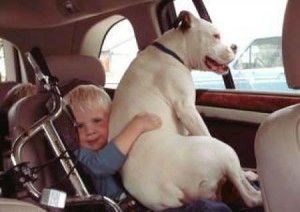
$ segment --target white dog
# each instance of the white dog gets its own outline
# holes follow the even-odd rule
[[[248,206],[254,206],[262,203],[261,193],[251,186],[240,166],[239,160],[234,150],[226,144],[212,137],[195,106],[195,91],[191,75],[191,69],[211,70],[221,74],[227,72],[228,68],[226,64],[233,60],[235,55],[233,49],[223,44],[220,39],[220,34],[212,24],[202,19],[197,19],[189,13],[184,11],[179,16],[178,26],[157,39],[154,45],[148,46],[145,50],[141,51],[137,57],[131,64],[117,88],[113,102],[109,130],[110,138],[115,137],[131,118],[137,113],[145,111],[158,114],[162,120],[162,128],[142,134],[132,148],[126,162],[121,171],[124,186],[134,197],[147,207],[156,210],[161,210],[166,208],[179,207],[186,203],[202,198],[215,199],[218,188],[225,179],[229,179],[237,189]],[[189,135],[184,134],[187,129]]]

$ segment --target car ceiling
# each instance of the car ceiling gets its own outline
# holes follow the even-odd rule
[[[156,0],[82,0],[28,0],[24,1],[16,0],[0,0],[0,29],[10,28],[11,29],[28,29],[45,28],[62,25],[70,23],[104,13],[144,3],[158,1]]]

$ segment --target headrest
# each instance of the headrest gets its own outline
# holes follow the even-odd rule
[[[46,60],[51,73],[59,79],[59,86],[61,87],[65,86],[75,80],[87,81],[93,84],[103,86],[105,82],[105,75],[104,70],[99,60],[93,57],[88,56],[76,55],[56,55],[54,56],[47,56]]]
[[[283,61],[285,73],[289,87],[294,88],[300,88],[300,31],[299,23],[300,19],[300,12],[299,14],[300,6],[300,1],[296,0],[289,0],[286,8],[283,27],[282,45],[283,55]]]

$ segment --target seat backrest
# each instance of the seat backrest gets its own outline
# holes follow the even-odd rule
[[[286,211],[292,212],[300,211],[300,203],[299,199],[300,193],[300,167],[299,169],[300,160],[300,104],[284,108],[273,113],[261,124],[256,135],[255,142],[255,153],[257,162],[257,166],[264,203],[265,211],[279,212]],[[298,39],[300,35],[300,29],[299,25],[300,17],[300,1],[296,0],[289,0],[287,5],[283,30],[283,60],[287,81],[290,87],[296,88],[300,88],[300,39]]]
[[[9,89],[4,97],[1,106],[0,104],[1,120],[1,133],[2,137],[7,137],[8,135],[8,122],[7,118],[9,109],[18,101],[24,97],[30,96],[36,94],[38,89],[37,90],[37,86],[31,83],[18,83]]]
[[[97,85],[104,85],[105,77],[101,64],[98,59],[86,56],[72,55],[62,55],[60,56],[53,56],[46,58],[51,73],[59,79],[59,86],[63,87],[70,83],[76,79],[87,81]],[[9,123],[11,134],[14,139],[18,137],[24,130],[28,129],[37,121],[47,114],[49,113],[46,107],[46,103],[49,98],[49,94],[41,92],[36,95],[24,98],[12,107],[9,112]],[[22,157],[24,161],[29,161],[31,166],[37,166],[45,163],[53,156],[47,141],[42,133],[39,133],[27,142],[22,151]],[[60,165],[55,165],[55,167],[51,166],[44,168],[39,174],[39,180],[34,184],[41,188],[48,187],[57,182],[57,172],[61,172],[65,175]],[[60,126],[59,129],[65,130],[66,126]],[[54,173],[53,170],[57,170]]]
[[[99,60],[95,58],[87,56],[71,55],[62,55],[58,56],[50,56],[46,58],[49,68],[52,74],[56,76],[59,80],[59,87],[65,86],[70,83],[74,80],[78,79],[83,81],[87,81],[94,84],[103,86],[105,82],[105,75],[104,70]]]
[[[288,0],[284,18],[283,26],[282,41],[282,50],[284,69],[288,85],[292,88],[299,89],[300,87],[300,73],[299,69],[300,65],[299,55],[300,49],[299,50],[300,40],[299,42],[300,30],[299,24],[300,16],[299,12],[300,6],[300,2],[296,0]]]
[[[278,212],[285,211],[293,212],[300,211],[300,203],[299,199],[300,191],[300,167],[299,169],[300,160],[300,103],[275,112],[268,117],[260,126],[255,139],[255,151],[257,163],[257,169],[259,174],[260,184],[262,191],[264,202],[264,206],[266,211]]]
[[[8,81],[6,82],[1,82],[0,85],[0,127],[1,125],[0,132],[0,142],[2,142],[2,141],[7,134],[8,133],[8,129],[7,112],[7,108],[3,105],[5,98],[7,94],[14,86],[18,84],[17,82],[12,81]]]
[[[5,82],[1,82],[0,85],[0,105],[4,104],[3,103],[3,99],[4,100],[7,93],[11,88],[18,84],[17,82],[11,81],[7,81]]]
[[[12,140],[16,139],[21,133],[29,129],[32,125],[34,123],[48,113],[47,109],[45,105],[48,100],[49,96],[48,94],[38,94],[33,96],[23,98],[11,107],[8,114],[10,136]],[[30,167],[35,167],[40,165],[46,162],[49,158],[46,142],[42,133],[42,132],[34,136],[30,141],[25,144],[22,150],[22,157],[23,161],[30,162]],[[49,177],[51,170],[48,168],[44,168],[39,174],[39,178],[34,184],[41,188],[45,185],[49,185],[53,184],[52,177]]]

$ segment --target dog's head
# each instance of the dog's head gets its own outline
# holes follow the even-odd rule
[[[222,42],[220,33],[214,25],[207,21],[203,19],[199,19],[195,17],[190,13],[186,11],[182,11],[179,15],[174,27],[181,31],[184,35],[186,45],[188,62],[188,66],[193,69],[198,69],[206,71],[213,71],[219,74],[225,74],[229,69],[227,65],[234,59],[236,50],[236,45],[229,46],[223,43]]]

